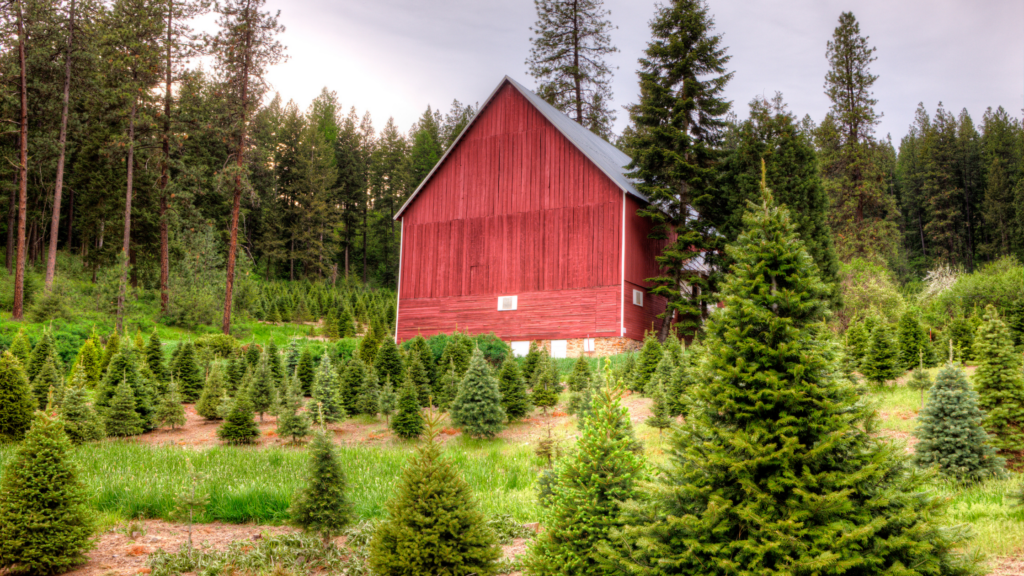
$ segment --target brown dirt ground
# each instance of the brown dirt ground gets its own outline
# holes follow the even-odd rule
[[[124,525],[102,532],[97,539],[95,548],[89,553],[87,562],[71,572],[66,576],[128,576],[150,573],[146,565],[150,555],[157,550],[176,551],[187,541],[187,527],[182,524],[169,523],[161,520],[135,521],[132,525],[133,532],[129,534]],[[257,540],[265,535],[276,535],[297,532],[296,528],[277,526],[249,525],[237,525],[214,523],[193,526],[193,545],[201,549],[226,550],[232,542]],[[503,546],[504,556],[511,559],[524,553],[528,540],[516,539],[512,544]],[[344,546],[344,536],[334,539],[337,545]]]

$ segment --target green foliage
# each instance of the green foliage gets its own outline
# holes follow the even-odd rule
[[[143,420],[136,410],[136,399],[131,386],[125,378],[116,388],[108,409],[105,414],[104,422],[106,435],[116,437],[125,437],[138,435],[144,432],[148,423]]]
[[[455,377],[461,380],[468,368],[475,347],[472,339],[466,334],[455,332],[448,341],[442,354],[439,360],[439,366],[445,366],[454,365]]]
[[[633,373],[630,375],[628,383],[631,389],[640,393],[648,393],[647,386],[655,372],[658,364],[662,358],[662,348],[653,331],[649,331],[645,334],[643,346],[637,358]]]
[[[230,444],[250,444],[256,442],[260,435],[260,431],[255,421],[252,403],[249,399],[249,391],[244,389],[239,391],[232,403],[230,411],[217,431],[218,438]]]
[[[367,368],[365,375],[356,403],[356,408],[359,413],[374,417],[380,412],[380,387],[376,372],[373,368]]]
[[[1019,347],[1024,345],[1024,297],[1021,297],[1016,300],[1007,316],[1007,324],[1010,330],[1015,345]]]
[[[310,447],[309,464],[305,486],[296,493],[289,514],[294,525],[319,535],[326,541],[331,537],[341,533],[344,528],[350,524],[353,518],[352,505],[346,497],[347,480],[332,441],[326,432],[321,431],[316,434]]]
[[[919,441],[915,447],[914,462],[923,467],[937,467],[942,474],[961,480],[978,480],[1003,474],[1004,460],[996,456],[996,450],[988,443],[988,436],[981,424],[983,415],[977,404],[978,394],[970,389],[965,372],[948,363],[940,372],[928,394],[928,402],[920,413],[915,434]]]
[[[357,402],[364,382],[366,378],[366,373],[369,369],[358,356],[348,362],[341,377],[340,388],[340,397],[346,413],[350,415],[354,415],[358,414]]]
[[[235,337],[227,334],[217,333],[215,334],[204,334],[195,339],[194,344],[197,352],[202,352],[207,351],[213,356],[219,358],[228,358],[234,356],[240,348],[240,343]]]
[[[208,420],[215,420],[220,418],[218,410],[221,398],[225,393],[225,388],[220,368],[215,366],[211,371],[207,379],[201,395],[195,407],[197,414]]]
[[[389,377],[392,381],[402,381],[404,378],[404,365],[401,355],[395,342],[391,336],[387,336],[383,340],[377,353],[373,365],[378,377],[381,378]]]
[[[532,382],[534,372],[541,359],[541,349],[536,341],[531,341],[528,353],[526,355],[522,361],[521,368],[524,381],[528,382]]]
[[[453,362],[449,359],[449,364],[442,374],[439,380],[439,385],[440,393],[435,403],[440,410],[447,412],[458,393],[458,388],[459,380],[457,376]]]
[[[921,361],[921,354],[923,351],[925,366],[931,366],[935,363],[932,357],[933,348],[924,327],[920,324],[916,312],[908,311],[900,319],[897,329],[897,335],[900,353],[900,364],[903,369],[907,370],[917,366]]]
[[[928,374],[924,369],[919,367],[913,370],[911,377],[906,384],[909,389],[921,392],[921,405],[923,410],[925,403],[925,393],[933,384],[932,380]]]
[[[316,374],[316,370],[310,346],[307,345],[303,348],[298,360],[296,367],[296,373],[302,386],[302,391],[304,395],[311,395],[313,382]]]
[[[16,334],[10,346],[9,350],[22,364],[23,368],[27,365],[33,348],[23,328],[16,333]]]
[[[973,318],[961,316],[954,317],[947,325],[945,332],[945,339],[953,341],[954,352],[958,360],[963,361],[974,359],[974,342],[977,326]]]
[[[181,397],[178,391],[177,383],[172,380],[168,386],[167,391],[160,400],[156,407],[154,415],[154,419],[157,424],[170,425],[172,431],[176,425],[183,426],[186,422],[186,418]]]
[[[993,436],[992,442],[998,449],[1014,452],[1024,449],[1024,378],[1021,355],[1015,352],[1009,330],[994,307],[989,305],[986,309],[983,323],[978,328],[974,346],[978,364],[973,381],[975,389],[979,396],[979,406],[985,413],[984,427]]]
[[[33,414],[37,407],[37,401],[34,397],[22,364],[12,352],[8,350],[0,355],[0,440],[21,440],[31,425]]]
[[[865,359],[870,343],[870,335],[864,322],[855,320],[850,323],[845,335],[845,341],[846,355],[850,363],[850,369],[858,369]]]
[[[13,461],[5,467],[0,484],[0,567],[31,574],[60,574],[86,561],[85,552],[92,547],[93,520],[85,505],[87,493],[69,456],[71,445],[60,421],[40,412],[35,418]]]
[[[84,385],[90,389],[94,388],[99,384],[101,376],[100,367],[100,352],[94,343],[93,338],[88,338],[80,349],[75,360],[75,366],[81,366],[86,378]]]
[[[497,377],[501,399],[501,404],[509,421],[519,420],[527,416],[532,408],[530,398],[527,392],[525,383],[519,371],[518,362],[509,354],[502,364]]]
[[[32,385],[34,395],[38,403],[38,409],[45,409],[51,392],[59,405],[59,400],[63,393],[64,381],[62,377],[58,372],[51,356],[46,360],[42,368],[38,373],[35,378]]]
[[[146,362],[151,372],[158,382],[167,382],[169,378],[169,374],[163,358],[162,343],[155,328],[151,334],[146,347]]]
[[[573,370],[568,380],[568,387],[570,392],[579,392],[590,388],[592,376],[589,363],[586,357],[579,356],[573,366]]]
[[[558,462],[541,522],[546,527],[530,548],[526,565],[529,574],[559,576],[608,574],[601,566],[600,544],[607,544],[613,540],[613,531],[622,527],[621,503],[638,497],[638,484],[643,479],[645,466],[642,451],[637,449],[628,410],[622,405],[619,387],[603,387],[596,393],[592,414],[588,417],[575,447],[569,455]]]
[[[952,286],[936,295],[928,303],[930,308],[943,317],[961,316],[975,310],[982,310],[990,304],[1003,311],[1017,300],[1024,291],[1024,267],[1018,259],[1010,256],[982,264],[973,274],[960,274]]]
[[[764,189],[760,205],[752,205],[744,220],[747,229],[728,250],[735,263],[723,286],[725,306],[709,318],[707,329],[707,373],[693,392],[695,402],[685,424],[672,437],[667,462],[637,506],[629,510],[622,535],[611,544],[598,546],[608,557],[609,569],[638,574],[664,574],[660,567],[671,566],[674,573],[792,575],[797,565],[811,572],[825,569],[870,574],[907,571],[902,567],[913,566],[919,574],[971,574],[954,553],[963,535],[942,528],[942,503],[922,489],[923,477],[912,473],[901,448],[874,439],[864,427],[872,417],[853,387],[837,376],[836,356],[830,346],[824,346],[827,290],[786,213]]]
[[[882,265],[872,261],[857,257],[840,265],[839,274],[840,290],[843,306],[836,311],[836,319],[843,324],[848,324],[859,318],[876,317],[882,319],[883,323],[896,323],[906,311],[906,304],[898,289],[892,273]]]
[[[106,374],[110,363],[115,355],[120,352],[121,345],[120,342],[120,337],[117,332],[113,332],[108,336],[104,350],[100,360],[100,370],[101,374]]]
[[[340,393],[338,377],[328,354],[325,353],[318,366],[312,387],[311,404],[319,410],[317,418],[321,415],[324,421],[333,423],[343,421],[346,417],[347,412]],[[358,413],[353,406],[353,414]]]
[[[663,430],[670,427],[672,423],[671,414],[671,407],[665,390],[665,386],[659,383],[652,384],[651,397],[653,401],[651,408],[652,414],[645,422],[648,426],[658,429],[660,434]]]
[[[103,424],[93,407],[87,403],[85,389],[71,385],[66,393],[60,408],[59,414],[67,435],[72,444],[80,444],[100,440],[106,436]]]
[[[269,366],[269,362],[266,355],[262,355],[260,360],[253,373],[251,381],[247,388],[247,395],[254,411],[259,417],[262,423],[264,413],[271,412],[277,404],[277,386]]]
[[[420,355],[420,350],[413,349],[408,352],[406,359],[406,375],[405,380],[413,386],[418,392],[419,403],[423,407],[428,407],[435,396],[433,388],[428,374]],[[390,380],[401,381],[388,375],[382,375],[378,373],[379,377]]]
[[[42,337],[36,344],[31,353],[26,366],[26,374],[30,381],[34,381],[36,377],[46,364],[48,360],[53,359],[56,363],[62,375],[63,371],[59,364],[60,360],[58,355],[53,337],[49,330],[44,330]]]
[[[382,386],[379,398],[379,411],[385,418],[387,423],[390,425],[390,416],[395,413],[398,405],[398,397],[389,379],[385,379],[384,385]]]
[[[420,335],[417,336],[403,343],[402,348],[407,352],[407,363],[410,362],[413,355],[418,355],[421,363],[425,371],[430,383],[431,391],[432,396],[436,399],[439,395],[439,381],[436,360],[430,345],[427,340]]]
[[[506,416],[502,403],[502,397],[497,379],[493,375],[480,350],[474,350],[469,367],[460,383],[458,393],[451,406],[450,414],[452,422],[471,437],[492,437],[503,429]]]
[[[868,380],[878,385],[882,385],[899,377],[904,371],[899,358],[900,350],[889,325],[881,323],[871,332],[869,346],[860,370]]]
[[[179,385],[184,402],[195,402],[201,396],[204,381],[202,372],[197,362],[195,345],[190,341],[184,343],[177,357],[172,364],[171,376]]]
[[[560,389],[559,376],[546,353],[542,351],[539,361],[533,371],[533,376],[531,382],[531,400],[533,405],[542,408],[546,415],[547,409],[556,405]]]
[[[369,331],[364,335],[360,342],[359,351],[360,357],[369,365],[373,365],[382,340],[386,337],[378,333],[375,328],[371,327]]]
[[[495,573],[495,563],[501,554],[492,532],[479,511],[468,484],[450,460],[442,457],[441,447],[436,439],[436,424],[432,423],[427,443],[421,447],[403,472],[398,493],[388,506],[389,518],[378,527],[370,544],[370,563],[375,574],[382,576],[433,574],[469,575],[486,576]],[[406,385],[402,404],[415,402],[415,392]]]
[[[277,435],[282,438],[291,438],[294,444],[311,433],[309,418],[306,413],[299,413],[303,403],[300,391],[301,385],[296,378],[292,377],[283,399],[277,424]]]
[[[424,420],[419,406],[417,390],[407,382],[400,388],[398,403],[398,412],[390,423],[390,429],[399,437],[405,439],[417,438],[424,432]]]

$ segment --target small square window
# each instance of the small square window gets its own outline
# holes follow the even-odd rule
[[[498,298],[498,311],[508,311],[517,310],[517,296],[502,296]]]
[[[633,289],[633,304],[637,306],[643,307],[644,291]]]
[[[530,341],[512,341],[510,345],[512,352],[515,357],[525,357],[529,353],[530,347]]]
[[[595,352],[595,338],[585,338],[583,342],[583,352]]]
[[[550,355],[551,358],[567,358],[567,340],[552,340],[550,343],[551,354]]]

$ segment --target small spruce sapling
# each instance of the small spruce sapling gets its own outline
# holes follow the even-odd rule
[[[183,426],[186,422],[186,417],[181,397],[178,391],[177,383],[173,378],[168,385],[167,391],[161,399],[156,409],[154,419],[158,424],[169,425],[173,431],[176,426]]]
[[[386,379],[381,390],[380,399],[380,414],[385,417],[386,425],[390,426],[390,418],[397,408],[398,398],[390,379]]]
[[[105,431],[102,422],[93,407],[86,402],[86,394],[84,389],[71,386],[65,395],[64,402],[60,408],[60,417],[64,425],[68,437],[74,445],[100,440],[105,437]]]
[[[473,353],[469,367],[459,386],[459,392],[452,404],[450,413],[453,424],[462,428],[470,437],[492,437],[503,429],[506,418],[498,383],[492,374],[480,350],[476,349]]]
[[[532,406],[525,382],[520,374],[517,361],[509,354],[503,362],[498,374],[499,390],[501,394],[503,408],[509,421],[518,420],[524,418],[530,413]]]
[[[264,414],[269,412],[277,405],[276,390],[276,386],[266,357],[264,355],[259,362],[253,374],[252,380],[247,389],[250,401],[255,412],[259,414],[260,423],[262,422]]]
[[[399,437],[405,439],[417,438],[424,432],[424,422],[418,400],[417,390],[407,382],[400,390],[398,404],[398,412],[390,423],[391,430]]]
[[[383,338],[379,349],[374,359],[373,366],[377,374],[378,378],[390,377],[393,381],[404,381],[405,367],[400,352],[395,342],[394,337],[388,334]],[[426,385],[429,387],[429,380]]]
[[[533,373],[539,362],[541,357],[541,351],[538,342],[531,340],[528,352],[522,361],[521,370],[524,381],[528,382],[532,382]]]
[[[921,410],[925,405],[925,393],[932,385],[932,381],[930,377],[923,367],[923,353],[922,353],[919,367],[913,371],[910,379],[907,384],[908,388],[916,391],[920,391],[921,397]]]
[[[651,408],[652,414],[646,421],[647,425],[652,427],[658,429],[660,437],[664,429],[669,428],[672,422],[671,420],[669,403],[666,397],[665,386],[660,383],[654,383],[652,389],[651,397],[653,401]]]
[[[199,492],[199,487],[206,476],[196,471],[190,457],[186,456],[189,483],[184,492],[180,493],[175,499],[175,507],[171,513],[172,519],[187,522],[187,545],[189,553],[193,551],[192,531],[196,516],[205,514],[210,500],[209,495]]]
[[[283,399],[277,424],[277,435],[282,438],[291,438],[293,444],[298,442],[310,434],[310,423],[307,413],[300,412],[303,402],[301,394],[301,385],[296,377],[292,377],[286,393]]]
[[[649,393],[647,386],[653,376],[662,357],[662,347],[657,338],[654,331],[646,331],[643,346],[638,354],[635,367],[628,383],[634,391],[643,394]]]
[[[289,514],[293,525],[321,536],[325,545],[329,543],[331,537],[340,534],[353,518],[353,507],[346,494],[347,480],[338,454],[329,435],[322,429],[315,433],[310,449],[309,463],[304,486],[298,489],[293,499]]]
[[[215,366],[211,371],[207,379],[201,395],[195,407],[197,414],[208,420],[216,420],[221,418],[218,409],[223,395],[225,391],[221,370]]]
[[[445,411],[449,410],[452,402],[457,395],[459,382],[453,362],[449,361],[447,368],[444,371],[440,379],[440,396],[436,399],[435,403],[440,410]]]
[[[324,420],[331,423],[340,422],[344,420],[348,412],[343,404],[339,388],[337,375],[329,355],[325,352],[317,369],[311,389],[311,395],[312,405],[320,405],[323,413]],[[302,386],[301,379],[299,379],[300,386]]]
[[[231,409],[224,422],[217,430],[217,434],[220,439],[230,444],[252,444],[260,437],[260,432],[255,420],[253,408],[250,400],[248,390],[243,389],[237,394],[232,403]]]
[[[296,372],[302,385],[302,391],[304,395],[311,395],[312,386],[315,378],[316,372],[315,364],[312,356],[311,347],[307,345],[302,350],[296,368]]]
[[[899,349],[890,327],[884,323],[879,323],[871,333],[869,346],[864,360],[861,365],[861,371],[868,380],[880,386],[899,377],[904,371],[899,358]]]
[[[368,368],[365,372],[365,376],[357,400],[357,411],[368,416],[375,417],[380,410],[380,388],[376,370],[372,368]]]
[[[116,389],[108,410],[106,414],[105,425],[106,435],[114,437],[126,437],[141,434],[145,428],[145,424],[135,408],[136,403],[133,391],[127,380],[122,380]]]
[[[431,401],[433,394],[432,384],[418,350],[414,349],[408,353],[406,364],[406,379],[417,389],[419,401],[422,407],[428,407]],[[401,381],[401,379],[393,377],[388,374],[377,373],[381,379],[386,378],[396,381]],[[380,356],[377,357],[379,362]]]
[[[351,416],[358,414],[357,403],[362,384],[365,379],[368,368],[361,358],[357,355],[349,361],[342,372],[340,386],[340,398],[347,414]]]

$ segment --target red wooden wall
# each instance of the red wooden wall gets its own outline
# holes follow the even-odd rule
[[[660,274],[655,256],[659,254],[666,241],[652,240],[647,237],[651,231],[651,222],[637,215],[636,211],[642,207],[641,201],[630,195],[626,196],[626,220],[625,224],[626,246],[623,317],[624,336],[639,340],[643,338],[644,331],[652,328],[659,329],[663,321],[656,316],[665,311],[665,298],[648,293],[653,284],[645,280]],[[639,289],[645,293],[642,308],[633,304],[633,289]]]

